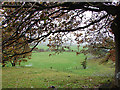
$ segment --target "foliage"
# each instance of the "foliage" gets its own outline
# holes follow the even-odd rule
[[[87,66],[87,60],[86,62],[87,58],[85,58],[85,59],[82,63],[81,61],[81,65],[82,65],[85,70]]]
[[[12,66],[16,66],[14,65],[18,63],[20,66],[21,61],[26,61],[24,62],[28,61],[24,58],[26,58],[30,59],[31,53],[27,53],[23,54],[20,53],[26,52],[30,50],[29,44],[27,43],[26,42],[26,38],[23,37],[19,39],[14,42],[14,39],[9,41],[10,42],[6,44],[10,44],[4,47],[3,45],[2,50],[2,54],[3,58],[2,56],[3,63],[3,67],[9,62],[11,62]],[[10,33],[6,32],[9,30],[6,28],[4,28],[3,32],[2,30],[3,34],[2,40],[5,41],[7,36],[8,37],[11,35],[9,34],[14,32],[14,29],[10,29],[12,30],[8,32]],[[21,55],[16,55],[16,54],[20,54]],[[13,42],[15,43],[10,43]]]
[[[11,62],[12,66],[16,66],[14,65],[19,64],[19,66],[22,61],[26,62],[27,60],[26,58],[30,59],[31,53],[20,54],[26,52],[30,50],[29,44],[27,42],[27,38],[25,36],[18,39],[17,39],[18,37],[19,36],[20,36],[19,31],[16,32],[18,33],[16,33],[15,28],[16,27],[11,26],[7,27],[6,24],[4,28],[3,26],[2,33],[2,42],[3,40],[2,45],[3,43],[2,50],[2,61],[3,67],[9,62]],[[5,8],[7,9],[3,9],[5,10],[1,12],[5,14],[8,15],[10,13],[15,11],[16,9],[11,8],[9,9]],[[14,16],[13,20],[12,20],[8,23],[14,22],[13,24],[18,26],[19,25],[19,21],[13,21],[17,18],[15,17]],[[17,37],[11,38],[11,37],[15,35],[15,33],[18,35]],[[18,54],[20,55],[15,55]]]
[[[103,61],[108,62],[108,60],[112,60],[114,63],[115,59],[115,43],[113,39],[109,38],[110,39],[106,38],[108,39],[103,39],[105,40],[103,44],[103,41],[100,45],[100,43],[95,45],[90,45],[88,48],[88,53],[89,53],[96,56],[100,58],[104,57],[104,60],[102,60],[102,64],[103,63],[105,62]]]
[[[115,61],[115,50],[113,49],[114,50],[110,50],[109,53],[110,53],[110,57],[109,57],[114,63]]]
[[[54,2],[49,3],[45,2],[41,3],[35,2],[24,2],[26,3],[20,2],[15,2],[17,3],[11,2],[4,2],[3,4],[4,14],[5,20],[3,21],[3,25],[5,29],[9,30],[9,31],[14,29],[14,32],[9,32],[12,34],[9,34],[8,38],[3,41],[3,46],[6,47],[15,42],[15,43],[20,39],[24,38],[27,39],[23,42],[28,43],[34,43],[33,49],[32,47],[31,50],[24,52],[13,54],[11,57],[16,55],[28,53],[32,51],[42,40],[44,43],[47,38],[49,41],[48,47],[51,47],[52,50],[59,51],[59,47],[63,52],[65,47],[62,46],[63,43],[69,41],[67,40],[71,40],[72,43],[73,41],[73,40],[67,36],[71,31],[72,33],[70,34],[74,35],[76,41],[78,45],[80,48],[80,44],[85,42],[89,43],[89,45],[95,44],[95,43],[100,41],[100,40],[104,41],[104,39],[109,37],[110,35],[110,25],[114,18],[111,14],[112,13],[107,11],[103,11],[102,9],[94,9],[97,8],[101,8],[100,5],[106,7],[106,4],[112,6],[112,3],[88,3],[89,2],[83,3],[72,2],[60,3],[57,2],[53,3]],[[91,4],[96,8],[89,8],[90,5],[91,7]],[[89,16],[87,16],[87,13],[92,14]],[[85,10],[83,9],[79,9],[81,8],[85,8]],[[79,7],[74,7],[76,6],[81,6]],[[110,13],[110,14],[106,14],[109,13]]]

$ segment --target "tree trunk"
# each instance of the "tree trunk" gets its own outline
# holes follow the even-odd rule
[[[5,67],[5,63],[4,65],[1,66],[4,67]]]
[[[13,68],[16,64],[15,62],[17,58],[15,56],[13,62],[11,62]]]
[[[120,32],[116,35],[115,36],[115,45],[116,49],[115,47],[116,52],[116,56],[115,65],[116,63],[115,68],[115,85],[119,87],[120,87]]]
[[[11,63],[12,65],[13,68],[15,65],[15,63]]]
[[[6,65],[4,60],[2,60],[2,65],[3,63],[2,67],[6,67],[4,66]]]
[[[112,23],[111,28],[115,36],[115,53],[116,57],[115,58],[115,85],[118,87],[120,87],[120,15],[118,15],[114,21],[114,23]]]

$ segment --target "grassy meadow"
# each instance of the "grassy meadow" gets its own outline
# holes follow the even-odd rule
[[[12,67],[8,66],[4,68],[2,68],[2,87],[5,88],[47,88],[50,86],[54,86],[57,88],[96,88],[100,85],[108,81],[109,80],[113,80],[114,72],[114,68],[111,68],[111,65],[107,64],[99,64],[99,60],[87,60],[87,68],[85,69],[84,70],[80,62],[84,61],[85,57],[87,57],[82,54],[77,56],[75,52],[64,52],[57,55],[54,55],[50,56],[48,55],[54,52],[35,52],[33,53],[32,54],[32,59],[28,60],[28,62],[26,63],[21,63],[21,65],[20,66]]]

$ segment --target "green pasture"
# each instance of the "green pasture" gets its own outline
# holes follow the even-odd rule
[[[48,69],[44,69],[28,67],[12,67],[10,68],[6,67],[3,69],[2,80],[2,87],[5,88],[48,88],[50,86],[55,86],[57,88],[98,88],[98,86],[108,81],[109,80],[111,81],[113,79],[110,75],[109,77],[107,76],[85,76],[77,74],[65,72],[53,70]]]
[[[26,63],[22,63],[21,66],[28,66],[28,67],[30,66],[35,68],[48,69],[52,69],[54,70],[66,72],[78,74],[80,75],[80,74],[84,76],[89,76],[102,72],[106,72],[107,70],[110,74],[111,73],[111,69],[109,65],[105,66],[107,65],[100,65],[98,60],[98,62],[93,60],[87,60],[87,68],[84,70],[81,64],[82,60],[83,62],[84,60],[86,56],[85,56],[82,54],[81,54],[77,56],[76,57],[76,53],[74,52],[65,52],[55,55],[48,56],[50,55],[48,54],[55,54],[52,52],[40,52],[36,53],[32,53],[32,59],[30,60]]]
[[[47,50],[49,47],[46,45],[40,45],[36,47],[39,49],[43,49]]]
[[[85,57],[87,57],[82,54],[77,56],[75,52],[64,52],[57,55],[53,55],[49,56],[49,54],[55,54],[52,52],[36,52],[32,53],[32,59],[28,60],[28,62],[26,63],[21,63],[20,67],[18,64],[16,67],[10,67],[10,65],[4,68],[2,68],[2,87],[5,88],[47,88],[50,86],[54,86],[57,88],[95,88],[109,80],[113,80],[114,72],[114,68],[111,68],[111,65],[107,64],[99,64],[99,60],[87,60],[87,68],[85,69],[84,70],[80,62],[84,61]]]

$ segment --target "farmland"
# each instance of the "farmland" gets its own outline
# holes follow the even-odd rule
[[[83,62],[86,56],[85,56],[82,54],[76,56],[76,53],[74,52],[64,52],[57,55],[52,55],[50,56],[48,55],[55,52],[35,52],[33,53],[32,54],[32,59],[28,60],[29,61],[25,63],[21,63],[20,67],[18,64],[16,67],[10,67],[10,65],[2,69],[2,82],[3,88],[47,88],[50,86],[54,86],[57,88],[83,88],[81,87],[93,88],[97,87],[101,84],[106,82],[109,80],[113,80],[114,72],[114,68],[111,68],[111,64],[99,64],[99,60],[87,60],[87,68],[85,69],[84,70],[80,62]]]

